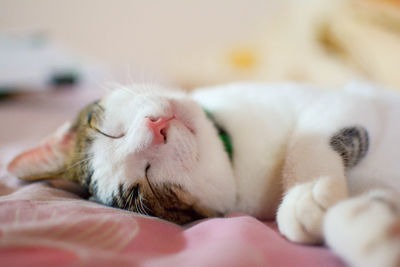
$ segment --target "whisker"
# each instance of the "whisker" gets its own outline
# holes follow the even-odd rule
[[[84,151],[80,152],[75,152],[73,153],[77,155],[81,155],[88,156],[90,153],[88,151]]]
[[[133,196],[132,191],[131,191],[128,196],[128,197],[125,202],[125,204],[123,208],[124,209],[126,209],[131,206],[133,198]]]
[[[130,194],[127,199],[126,198],[125,203],[123,207],[121,208],[125,210],[126,210],[128,206],[130,199]]]
[[[74,167],[75,166],[86,162],[90,160],[90,158],[86,158],[81,160],[80,160],[73,163],[70,167]]]
[[[136,202],[135,198],[136,199],[133,193],[133,192],[130,193],[129,202],[126,203],[130,205],[129,206],[130,208],[135,200]]]
[[[143,214],[143,213],[140,206],[140,202],[138,199],[137,201],[138,205],[137,203],[138,208],[138,212],[139,214]]]
[[[146,212],[146,215],[148,215],[146,211],[145,202],[144,204],[144,199],[141,194],[140,196],[139,194],[139,199],[144,211]]]
[[[145,215],[149,215],[146,211],[145,206],[143,202],[142,196],[143,195],[139,194],[139,202],[142,210]]]
[[[145,214],[146,214],[144,210],[143,211],[142,203],[140,199],[140,196],[138,199],[138,204],[140,211],[140,213]]]
[[[79,161],[76,162],[72,164],[72,165],[65,169],[66,170],[64,171],[69,170],[78,165],[80,165],[86,163],[94,158],[93,155],[92,157],[88,157]]]
[[[131,88],[123,87],[122,90],[127,93],[131,95],[135,96],[135,94]],[[130,85],[130,87],[134,87],[132,86],[136,83],[133,83]]]
[[[139,210],[137,202],[137,198],[135,198],[135,202],[136,212],[140,213]]]

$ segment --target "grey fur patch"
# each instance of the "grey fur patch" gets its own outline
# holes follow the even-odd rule
[[[342,158],[345,168],[349,168],[353,167],[358,164],[361,159],[366,156],[369,148],[369,138],[368,131],[364,127],[358,126],[351,127],[347,127],[340,130],[331,137],[330,141],[330,145]]]

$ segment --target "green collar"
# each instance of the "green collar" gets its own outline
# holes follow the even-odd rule
[[[208,110],[203,107],[203,109],[206,114],[206,115],[213,123],[218,132],[218,134],[224,146],[226,152],[227,152],[230,159],[232,162],[233,154],[233,149],[231,139],[229,135],[221,125],[219,125],[214,117]]]

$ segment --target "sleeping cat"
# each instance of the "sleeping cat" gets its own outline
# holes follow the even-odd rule
[[[86,106],[74,122],[65,124],[41,145],[16,157],[9,165],[9,171],[16,176],[29,181],[62,177],[82,184],[100,203],[158,217],[181,224],[202,218],[220,216],[232,212],[244,212],[260,219],[276,218],[280,232],[292,241],[308,244],[325,242],[353,266],[400,266],[400,222],[399,218],[400,192],[400,95],[376,90],[367,84],[354,84],[335,92],[327,92],[304,85],[290,84],[271,85],[259,84],[232,84],[217,87],[200,89],[190,94],[144,85],[117,88],[99,101]]]

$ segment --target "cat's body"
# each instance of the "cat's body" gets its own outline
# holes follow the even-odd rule
[[[303,85],[232,84],[218,87],[198,90],[190,95],[162,91],[142,87],[116,90],[98,103],[93,104],[81,113],[78,120],[46,143],[52,149],[46,150],[42,146],[22,155],[12,162],[9,169],[18,176],[27,179],[43,178],[43,172],[49,177],[57,174],[85,185],[102,203],[143,213],[147,213],[181,223],[204,217],[215,216],[237,211],[247,213],[262,219],[276,218],[280,231],[293,242],[318,243],[324,240],[350,263],[359,266],[396,266],[400,257],[400,239],[386,233],[399,224],[400,188],[400,124],[400,96],[375,90],[366,84],[354,84],[336,92],[326,92]],[[228,133],[233,150],[231,161],[218,135],[215,125]],[[211,113],[213,119],[208,118],[203,109]]]
[[[210,90],[201,90],[194,93],[194,99],[213,114],[216,119],[231,135],[234,149],[233,160],[233,168],[238,190],[238,201],[234,208],[261,218],[273,218],[275,214],[274,210],[279,205],[282,191],[278,189],[287,182],[282,179],[283,171],[289,147],[304,138],[311,138],[309,145],[318,146],[321,141],[328,146],[331,138],[341,129],[357,126],[364,127],[369,136],[369,147],[367,155],[357,164],[346,171],[350,196],[378,186],[383,186],[400,191],[400,163],[396,160],[400,158],[400,144],[400,126],[397,121],[400,117],[400,95],[377,92],[365,84],[358,84],[365,88],[359,88],[354,84],[343,90],[328,92],[302,85],[235,84]],[[329,175],[322,170],[314,175]],[[323,160],[324,154],[318,156]],[[311,161],[311,165],[317,164]]]

